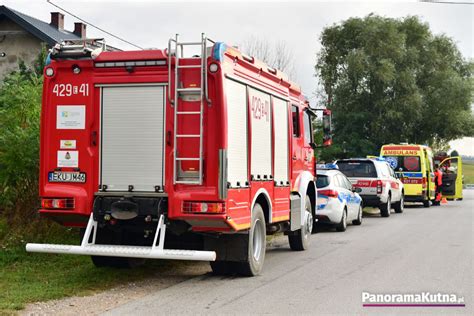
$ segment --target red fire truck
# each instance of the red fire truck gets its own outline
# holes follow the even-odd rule
[[[40,188],[42,206],[38,213],[64,225],[85,228],[81,245],[27,244],[27,251],[38,252],[90,255],[96,266],[132,266],[147,258],[210,261],[214,273],[238,273],[244,275],[256,275],[261,271],[265,254],[266,235],[282,231],[288,236],[291,250],[307,249],[312,228],[316,202],[315,167],[312,119],[315,115],[298,87],[282,73],[224,43],[214,42],[204,36],[198,42],[180,42],[177,36],[169,41],[168,49],[107,52],[90,41],[57,45],[50,53],[51,62],[45,67],[41,129]],[[330,110],[323,113],[325,143],[330,144]],[[190,47],[200,50],[200,54],[186,57]]]

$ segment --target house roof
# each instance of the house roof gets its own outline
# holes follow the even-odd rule
[[[0,5],[0,17],[5,16],[13,21],[36,37],[45,42],[50,46],[52,46],[56,43],[59,43],[65,40],[81,39],[80,37],[71,32],[64,30],[59,30],[49,24],[45,22],[25,14],[19,12],[3,5]]]

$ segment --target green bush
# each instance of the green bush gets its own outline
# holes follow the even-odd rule
[[[20,65],[20,71],[14,72],[6,77],[0,89],[0,208],[0,214],[11,222],[23,218],[27,219],[34,215],[38,207],[38,183],[39,161],[39,133],[42,87],[42,77],[35,72]]]

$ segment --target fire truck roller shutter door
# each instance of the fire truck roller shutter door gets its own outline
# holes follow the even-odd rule
[[[101,184],[106,185],[108,191],[129,191],[130,187],[135,191],[155,192],[155,186],[163,187],[163,160],[164,108],[164,87],[157,85],[132,85],[128,86],[102,86],[101,133]]]
[[[225,84],[225,88],[227,108],[227,167],[228,181],[231,187],[241,186],[245,186],[248,181],[248,135],[247,112],[247,99],[246,86],[230,79],[226,79]]]
[[[288,125],[288,105],[286,101],[273,97],[274,128],[274,174],[274,178],[276,185],[286,185],[288,178],[288,162],[289,156],[288,133],[289,128]]]
[[[272,172],[272,139],[271,118],[270,95],[262,92],[253,88],[249,87],[249,106],[251,121],[252,132],[251,139],[251,174],[254,180],[271,180]]]

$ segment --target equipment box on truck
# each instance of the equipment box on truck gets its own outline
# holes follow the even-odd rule
[[[237,272],[247,276],[260,273],[264,260],[266,235],[281,231],[288,235],[290,246],[294,251],[307,249],[312,228],[316,202],[314,143],[311,120],[315,115],[297,85],[288,80],[287,76],[230,46],[209,40],[203,35],[201,42],[180,42],[178,37],[169,41],[168,49],[119,52],[106,52],[88,42],[58,45],[50,53],[52,61],[45,68],[41,131],[40,190],[42,203],[41,214],[67,226],[86,227],[81,246],[38,244],[27,244],[27,251],[91,255],[94,263],[100,266],[132,265],[142,258],[151,258],[211,261],[212,270],[217,273]],[[200,50],[200,56],[184,57],[188,46]],[[330,126],[330,111],[324,110],[325,126]],[[325,143],[330,144],[330,129],[326,128]]]

